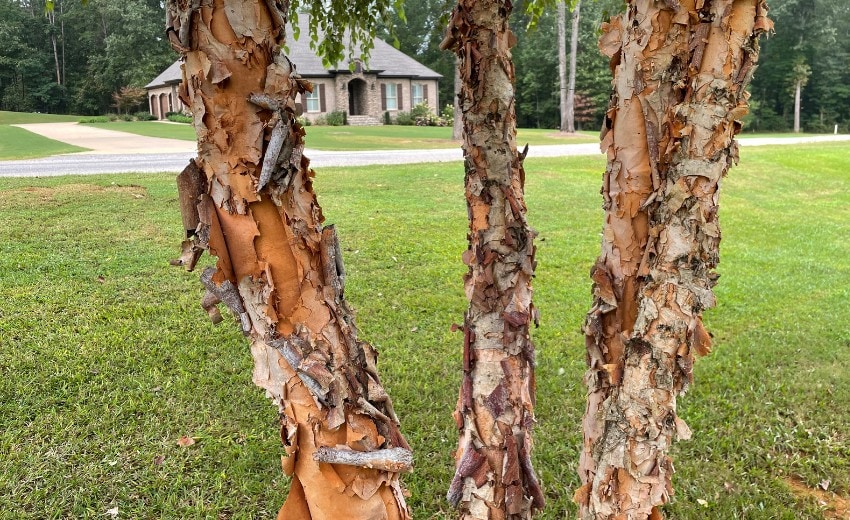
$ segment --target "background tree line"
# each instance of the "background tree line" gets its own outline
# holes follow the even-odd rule
[[[0,0],[0,106],[3,110],[87,114],[98,114],[116,110],[113,95],[128,86],[143,87],[174,60],[174,55],[164,37],[164,8],[158,0],[126,0],[119,2],[104,0],[89,0],[84,7],[81,0],[55,0],[52,13],[45,9],[45,0]]]
[[[850,4],[844,0],[772,0],[769,4],[776,33],[761,41],[761,62],[750,87],[753,97],[745,131],[785,131],[793,129],[795,85],[802,81],[802,128],[812,132],[832,131],[836,123],[845,133],[850,125],[850,39],[842,34],[841,28],[850,26]],[[555,9],[545,10],[537,22],[535,30],[526,30],[531,19],[526,9],[529,0],[517,0],[511,22],[519,40],[513,54],[517,80],[516,90],[518,123],[520,127],[558,128],[559,119],[557,14]],[[593,0],[582,2],[579,40],[576,90],[578,97],[576,115],[578,129],[597,129],[606,109],[610,92],[610,73],[607,59],[596,49],[601,24],[625,5],[621,0]],[[453,97],[453,55],[439,51],[444,25],[439,18],[447,11],[446,0],[424,0],[405,5],[406,21],[395,18],[400,49],[412,55],[445,77],[440,86],[440,100],[448,103]]]
[[[113,94],[128,86],[143,87],[172,62],[174,57],[163,35],[164,8],[158,0],[128,0],[118,3],[105,0],[90,0],[84,9],[80,0],[56,0],[53,13],[45,11],[45,0],[0,0],[0,110],[98,114],[116,110]],[[841,30],[850,25],[850,4],[844,0],[774,0],[769,4],[777,33],[762,42],[762,59],[751,86],[752,111],[745,131],[784,131],[793,129],[795,88],[801,86],[801,124],[803,131],[832,131],[836,123],[845,132],[850,124],[850,40]],[[543,13],[534,30],[525,30],[531,20],[525,9],[527,0],[518,0],[513,16],[513,26],[519,40],[514,52],[517,80],[517,114],[519,127],[557,128],[559,123],[557,14],[554,8]],[[623,5],[620,0],[583,1],[579,36],[576,116],[579,129],[597,129],[610,93],[610,74],[607,61],[596,48],[600,24]],[[446,0],[423,0],[406,4],[406,21],[395,18],[399,48],[445,76],[439,90],[442,105],[453,100],[454,55],[439,50],[445,27],[444,15],[450,9]]]
[[[832,131],[836,123],[845,133],[850,125],[850,40],[846,33],[850,18],[850,4],[845,0],[774,0],[769,3],[771,9],[770,14],[775,23],[775,34],[763,41],[760,62],[751,86],[752,98],[752,113],[749,117],[747,130],[766,131],[782,131],[792,128],[794,112],[794,93],[797,82],[802,81],[801,124],[805,131]]]

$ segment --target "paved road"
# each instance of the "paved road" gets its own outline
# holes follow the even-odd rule
[[[169,171],[177,172],[181,171],[191,157],[195,157],[195,151],[186,153],[142,154],[127,155],[123,154],[69,154],[59,155],[38,159],[0,162],[0,177],[41,177],[74,174],[93,174],[138,172],[147,173]]]
[[[190,158],[194,156],[194,152],[182,153],[142,154],[104,154],[94,155],[86,153],[60,155],[38,159],[0,162],[0,177],[29,177],[52,176],[72,174],[94,174],[138,172],[142,173],[163,172],[178,172],[184,168]],[[311,160],[311,164],[313,168],[421,163],[461,161],[464,157],[459,147],[450,149],[422,150],[404,150],[349,152],[335,152],[306,149],[305,153]],[[577,144],[573,145],[541,146],[530,148],[529,157],[549,157],[599,154],[598,144]]]
[[[61,155],[46,158],[20,161],[0,161],[0,177],[35,177],[74,174],[92,174],[138,172],[142,173],[159,172],[180,172],[194,154],[193,150],[176,153],[103,153],[93,154],[89,152]],[[304,153],[311,158],[312,167],[384,165],[432,162],[446,162],[462,160],[462,153],[459,147],[450,149],[349,152],[332,152],[307,149]],[[575,144],[531,147],[528,156],[533,158],[600,154],[598,144]],[[785,145],[803,143],[842,141],[850,141],[850,135],[830,135],[824,136],[769,138],[745,138],[739,141],[742,146]]]

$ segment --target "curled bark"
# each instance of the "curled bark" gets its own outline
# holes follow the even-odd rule
[[[198,139],[199,155],[180,183],[185,227],[195,225],[178,263],[193,268],[199,251],[208,250],[217,257],[216,267],[205,270],[201,278],[208,291],[202,303],[214,321],[221,318],[214,305],[222,301],[239,319],[242,331],[250,338],[254,367],[253,380],[278,407],[286,455],[282,460],[284,471],[293,477],[289,496],[280,511],[279,518],[409,518],[398,474],[409,470],[413,460],[389,398],[378,377],[375,349],[358,339],[353,314],[343,297],[344,269],[334,228],[322,226],[323,216],[312,187],[309,160],[303,156],[304,130],[297,122],[295,99],[310,84],[298,76],[294,65],[281,53],[288,2],[220,0],[200,2],[170,0],[167,6],[170,37],[184,57],[181,98],[191,110]]]
[[[702,311],[715,305],[712,289],[718,277],[714,271],[719,257],[718,197],[720,180],[738,156],[734,135],[741,131],[737,119],[747,112],[746,87],[757,59],[759,34],[770,28],[764,0],[631,0],[626,13],[607,24],[599,46],[611,59],[614,89],[603,135],[602,148],[609,156],[603,183],[605,218],[601,255],[592,270],[594,302],[585,323],[588,369],[585,379],[589,392],[584,421],[584,444],[579,471],[583,485],[575,494],[582,519],[661,518],[659,507],[670,499],[673,468],[668,452],[673,439],[689,439],[691,431],[676,414],[676,399],[692,380],[693,354],[708,354],[711,340],[702,323]]]
[[[340,449],[321,447],[314,453],[314,459],[320,462],[332,464],[341,464],[366,468],[372,468],[399,473],[411,471],[413,466],[412,454],[409,450],[398,448],[379,450],[368,452],[362,452],[344,448]]]
[[[532,301],[531,279],[535,268],[533,239],[536,234],[528,225],[525,218],[523,156],[517,150],[513,87],[514,73],[510,50],[517,40],[507,25],[512,2],[495,0],[462,0],[455,6],[443,47],[457,53],[462,84],[459,100],[463,116],[466,196],[469,216],[469,247],[462,257],[470,269],[464,280],[469,307],[464,319],[463,380],[455,416],[460,433],[456,472],[446,498],[461,510],[462,518],[477,519],[530,518],[534,510],[542,508],[545,499],[531,464],[531,429],[534,422],[534,348],[529,335],[529,325],[537,320]]]

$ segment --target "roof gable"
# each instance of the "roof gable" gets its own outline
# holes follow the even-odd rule
[[[149,89],[169,85],[173,83],[178,82],[182,79],[181,60],[178,59],[168,67],[154,79],[143,88]]]
[[[374,45],[364,71],[372,71],[377,73],[379,77],[406,77],[424,79],[441,79],[442,75],[420,63],[381,39],[375,37]],[[296,65],[297,72],[303,77],[330,77],[337,71],[345,71],[349,69],[350,62],[347,58],[330,69],[325,68],[322,61],[310,47],[309,42],[308,15],[301,15],[299,19],[300,39],[289,38],[287,43],[289,59]],[[182,79],[181,60],[177,60],[147,85],[147,89],[169,85]],[[292,35],[291,26],[287,34]],[[355,49],[354,56],[360,53]],[[346,41],[345,49],[350,47]]]

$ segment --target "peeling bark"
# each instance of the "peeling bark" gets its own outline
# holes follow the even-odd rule
[[[461,0],[454,10],[442,48],[454,50],[459,59],[459,71],[462,85],[459,100],[462,113],[466,195],[469,218],[469,247],[462,259],[470,267],[464,282],[469,305],[463,324],[463,380],[455,416],[460,435],[456,471],[446,498],[468,519],[529,519],[534,510],[543,508],[543,494],[531,463],[531,429],[534,422],[534,348],[529,335],[529,325],[538,321],[532,302],[531,279],[535,268],[533,239],[536,235],[525,220],[523,157],[516,149],[516,124],[514,102],[514,71],[510,50],[517,40],[507,25],[512,2],[495,0]]]
[[[287,519],[405,519],[409,517],[398,473],[411,470],[412,458],[391,402],[378,377],[375,349],[358,339],[353,314],[343,297],[344,270],[334,227],[322,227],[323,217],[312,187],[313,172],[304,153],[304,129],[297,123],[295,97],[312,86],[297,75],[295,67],[282,52],[288,2],[277,0],[246,2],[231,0],[171,0],[167,3],[169,40],[184,58],[180,98],[191,109],[198,138],[199,155],[177,179],[187,236],[180,259],[174,262],[192,269],[204,249],[217,257],[216,267],[205,270],[201,278],[208,291],[202,303],[214,321],[222,319],[215,305],[222,301],[238,319],[241,329],[250,340],[254,366],[253,380],[278,407],[286,455],[281,459],[285,474],[293,476],[290,493],[278,516]]]
[[[689,439],[691,431],[676,413],[676,398],[691,384],[694,353],[706,355],[712,342],[701,320],[702,311],[716,305],[712,289],[718,277],[714,270],[719,258],[718,196],[721,179],[739,156],[734,137],[742,128],[736,120],[746,114],[748,94],[745,90],[758,58],[758,36],[771,28],[764,0],[630,0],[627,12],[606,25],[599,47],[611,58],[614,90],[603,131],[602,150],[609,155],[603,185],[605,217],[601,255],[591,271],[594,301],[584,326],[589,370],[584,378],[590,392],[583,423],[584,441],[579,470],[583,486],[575,493],[581,519],[661,519],[660,506],[670,500],[673,468],[668,452],[673,439]]]

